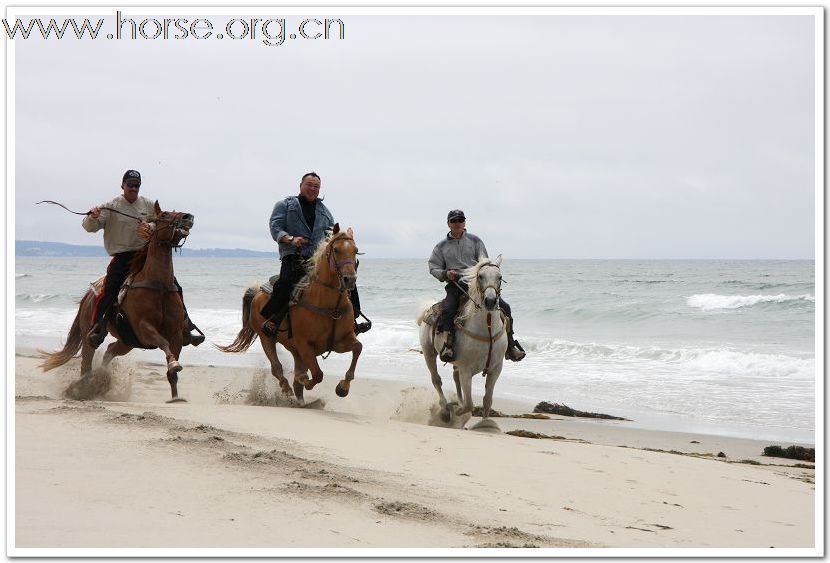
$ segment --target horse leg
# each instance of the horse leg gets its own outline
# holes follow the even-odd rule
[[[86,333],[82,333],[83,341],[81,355],[81,377],[86,377],[91,373],[93,357],[94,359],[95,349],[87,342]]]
[[[123,356],[132,350],[132,347],[128,346],[120,341],[115,341],[108,346],[104,355],[102,363],[102,368],[106,368],[115,357]]]
[[[427,347],[422,346],[423,353],[425,362],[430,373],[433,385],[439,397],[439,402],[441,409],[440,415],[441,419],[444,423],[449,423],[451,419],[451,413],[445,396],[442,389],[442,381],[437,368],[437,354],[435,349],[431,345]]]
[[[497,368],[491,371],[486,375],[485,388],[485,392],[483,400],[482,419],[471,428],[473,430],[481,430],[500,431],[499,427],[489,416],[492,405],[493,393],[496,381],[501,373],[501,365]]]
[[[459,371],[457,366],[453,366],[453,377],[455,385],[457,395],[457,399],[460,404],[463,398],[460,380]]]
[[[355,339],[351,346],[352,358],[351,363],[345,375],[345,378],[338,383],[335,390],[336,394],[340,397],[344,397],[348,395],[350,388],[350,383],[354,378],[354,374],[357,362],[362,350],[362,343]]]
[[[304,382],[308,381],[306,374],[307,368],[296,349],[291,349],[290,351],[294,360],[294,369],[293,388],[295,396],[300,403],[304,401],[303,397],[304,389]]]
[[[463,396],[462,409],[456,414],[472,413],[473,409],[473,403],[471,390],[472,384],[472,374],[465,371],[459,370],[459,378],[461,381],[461,385]]]
[[[291,388],[283,373],[283,368],[278,358],[275,339],[265,339],[261,338],[261,345],[266,356],[270,363],[271,369],[271,373],[277,380],[281,389],[284,394],[291,394]]]
[[[136,335],[141,342],[149,346],[153,346],[158,348],[164,352],[167,363],[167,378],[171,388],[172,400],[178,399],[178,395],[177,391],[178,373],[182,368],[178,361],[178,355],[181,349],[182,344],[181,340],[182,336],[180,330],[172,335],[172,344],[159,333],[155,327],[145,322],[139,323],[139,330]]]
[[[303,363],[310,368],[312,378],[310,381],[304,373],[298,377],[295,374],[295,379],[299,380],[303,385],[305,389],[310,391],[319,383],[323,381],[323,372],[318,363],[314,352],[311,347],[303,343],[296,343],[297,352],[300,356]]]

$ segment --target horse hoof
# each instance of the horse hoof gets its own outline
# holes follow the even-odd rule
[[[169,362],[167,366],[168,370],[168,374],[177,373],[181,371],[182,367],[178,361],[174,360],[170,362]]]
[[[166,403],[178,403],[187,402],[187,400],[183,398],[179,397],[177,397],[170,400],[166,401]]]
[[[345,397],[347,396],[349,392],[349,388],[348,387],[344,387],[341,383],[338,383],[336,387],[335,391],[338,397]]]
[[[449,409],[447,408],[443,408],[445,409],[441,409],[441,413],[440,416],[441,420],[445,423],[449,423],[451,419],[451,413]]]

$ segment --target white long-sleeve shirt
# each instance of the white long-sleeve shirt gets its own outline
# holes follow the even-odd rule
[[[87,216],[82,221],[83,228],[89,232],[95,232],[104,228],[104,245],[106,251],[110,256],[123,252],[140,250],[147,242],[139,237],[137,229],[139,222],[134,219],[117,213],[113,213],[106,209],[102,209],[97,219]],[[128,202],[122,194],[110,201],[99,205],[100,208],[108,207],[141,219],[148,222],[155,214],[155,203],[147,198],[140,196],[132,203]]]

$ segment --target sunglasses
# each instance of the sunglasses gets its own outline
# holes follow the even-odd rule
[[[126,186],[127,188],[134,189],[140,189],[140,183],[127,183]]]
[[[465,218],[454,218],[449,220],[449,223],[463,223],[465,222]]]

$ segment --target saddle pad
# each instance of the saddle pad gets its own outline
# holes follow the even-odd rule
[[[260,285],[260,290],[267,294],[271,294],[273,290],[274,285],[279,278],[279,274],[274,274],[276,275],[271,276],[268,281]]]

